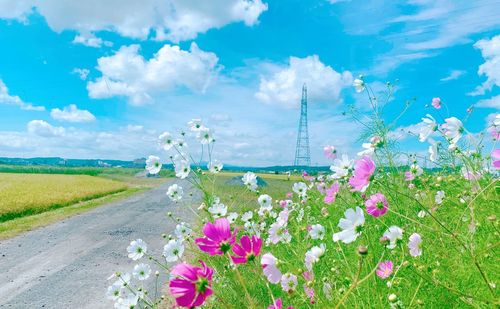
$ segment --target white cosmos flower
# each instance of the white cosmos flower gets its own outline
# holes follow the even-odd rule
[[[278,268],[277,269],[278,259],[274,257],[271,253],[266,253],[262,256],[261,260],[261,264],[263,269],[264,276],[265,275],[269,281],[270,282],[274,284],[279,283],[282,277],[282,274]]]
[[[437,129],[438,127],[435,119],[429,114],[428,115],[427,113],[426,118],[422,118],[422,122],[420,126],[419,139],[420,142],[425,142],[430,135],[434,133]]]
[[[148,279],[151,273],[151,268],[148,264],[142,263],[136,265],[135,266],[132,273],[135,278],[142,281]]]
[[[157,174],[160,172],[162,165],[161,161],[160,163],[160,158],[156,156],[150,155],[146,161],[146,169],[150,175],[151,173],[152,175]]]
[[[365,88],[365,84],[363,80],[359,79],[355,79],[353,82],[353,87],[354,87],[356,92],[358,93],[362,92]]]
[[[257,187],[257,177],[254,173],[250,172],[248,172],[244,174],[242,178],[243,183],[248,189],[252,191],[256,191]]]
[[[209,207],[208,210],[212,215],[214,218],[218,218],[223,217],[227,214],[227,210],[228,210],[227,206],[222,203],[221,204],[217,198],[217,201],[212,204],[213,205]]]
[[[142,239],[139,239],[132,241],[128,247],[127,246],[128,257],[132,259],[133,260],[137,260],[141,258],[147,251],[147,244]]]
[[[313,239],[321,239],[321,241],[324,237],[325,232],[325,228],[320,224],[315,224],[313,225],[312,225],[309,231],[309,236]]]
[[[158,141],[159,146],[163,148],[166,151],[170,150],[174,145],[175,144],[173,139],[170,133],[168,132],[164,132],[159,136]]]
[[[201,119],[192,119],[192,120],[188,122],[188,126],[192,132],[197,132],[203,129],[204,127]]]
[[[443,200],[445,196],[445,192],[443,191],[437,191],[435,197],[435,203],[439,205],[442,204]]]
[[[118,283],[120,282],[115,282],[113,285],[109,286],[106,293],[106,297],[111,300],[115,301],[125,295],[125,289],[122,284]]]
[[[346,244],[348,244],[356,240],[361,234],[362,230],[365,220],[363,211],[359,206],[355,210],[350,208],[345,211],[345,218],[341,218],[338,225],[343,231],[333,234],[333,241],[336,242],[341,241]]]
[[[175,176],[181,179],[185,179],[189,175],[190,171],[190,166],[188,162],[183,160],[179,161],[175,164]]]
[[[175,141],[175,145],[177,145],[179,151],[186,151],[188,147],[187,143],[183,140],[185,139],[178,139]]]
[[[374,154],[376,146],[374,144],[370,143],[363,143],[362,146],[365,149],[362,151],[357,153],[358,156],[370,156],[370,157]]]
[[[182,222],[178,224],[177,224],[174,232],[177,238],[182,239],[184,239],[190,236],[192,232],[192,230],[187,223],[183,222]]]
[[[213,160],[215,161],[210,162],[207,167],[208,167],[209,171],[214,174],[219,173],[223,168],[223,164],[217,160]]]
[[[259,214],[261,214],[262,216],[263,213],[268,212],[271,210],[272,210],[272,199],[269,195],[265,194],[261,195],[260,195],[258,199],[258,202],[261,208],[260,207]]]
[[[201,144],[209,144],[213,142],[214,142],[213,134],[212,133],[210,129],[204,127],[198,131],[197,139],[199,140]]]
[[[403,231],[400,227],[396,226],[392,226],[388,228],[388,230],[383,234],[383,238],[387,239],[390,243],[385,246],[389,249],[394,249],[396,246],[398,241],[402,240],[403,232]]]
[[[307,192],[307,186],[306,184],[302,182],[298,182],[293,184],[292,189],[295,193],[302,197],[306,196]]]
[[[330,170],[334,173],[332,177],[332,178],[337,179],[341,178],[346,177],[348,176],[350,171],[353,167],[354,161],[349,159],[348,155],[344,154],[343,154],[339,160],[339,158],[335,159],[332,166],[330,166]]]
[[[306,268],[310,271],[312,271],[312,265],[319,261],[320,258],[324,255],[326,248],[325,244],[320,244],[320,246],[314,246],[309,250],[306,252],[305,257],[305,264]]]
[[[183,195],[183,188],[180,186],[176,184],[174,184],[170,186],[169,187],[166,194],[167,194],[172,201],[176,202],[182,199]]]
[[[288,292],[288,293],[294,291],[296,288],[298,284],[297,278],[298,277],[293,274],[289,273],[285,274],[284,274],[281,279],[281,284],[283,291]]]
[[[247,222],[251,220],[253,216],[253,212],[252,211],[249,211],[245,212],[241,217],[241,219],[243,222]]]
[[[174,262],[178,260],[182,257],[184,250],[184,246],[181,240],[179,240],[171,239],[164,247],[163,251],[163,255],[165,258],[167,262]]]
[[[131,280],[131,275],[130,273],[126,273],[119,276],[118,280],[115,281],[113,285],[120,285],[124,288],[128,286],[126,285],[129,285]]]
[[[422,250],[420,246],[422,241],[422,240],[421,236],[417,233],[414,233],[409,237],[409,241],[408,245],[410,253],[410,255],[412,255],[414,257],[420,256],[422,254]]]
[[[239,215],[235,212],[232,212],[228,214],[227,219],[231,225],[232,224],[235,223]]]
[[[424,171],[423,170],[420,166],[416,164],[412,164],[410,167],[410,172],[414,175],[418,177],[422,175]]]
[[[120,298],[116,301],[114,305],[115,309],[128,309],[135,308],[137,305],[139,298],[139,296],[138,295],[130,294],[125,298]]]
[[[446,123],[442,125],[442,126],[445,131],[444,135],[445,135],[450,142],[452,144],[456,144],[459,140],[461,137],[464,130],[464,129],[463,125],[461,121],[455,117],[451,117],[446,119],[445,120]]]

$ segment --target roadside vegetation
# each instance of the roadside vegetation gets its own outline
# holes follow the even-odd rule
[[[354,110],[350,112],[352,119],[367,129],[360,133],[363,142],[356,156],[349,156],[331,145],[324,146],[324,155],[331,163],[330,172],[310,176],[306,171],[285,181],[280,175],[262,175],[267,185],[251,172],[237,175],[223,172],[223,164],[214,158],[214,133],[198,119],[188,122],[189,129],[201,145],[202,153],[208,156],[208,172],[199,168],[191,169],[192,154],[188,153],[185,145],[188,134],[173,135],[167,132],[159,135],[159,143],[173,160],[176,177],[187,180],[201,193],[202,199],[198,205],[182,198],[190,193],[178,184],[171,184],[166,193],[171,200],[189,207],[197,220],[194,226],[170,215],[177,225],[171,235],[166,235],[162,256],[156,256],[143,239],[132,240],[126,250],[135,264],[128,272],[116,272],[110,279],[107,296],[119,308],[143,307],[158,308],[175,303],[178,307],[229,308],[392,308],[497,308],[500,304],[499,281],[499,199],[498,180],[500,165],[500,151],[496,143],[500,138],[500,114],[487,121],[484,132],[469,132],[465,125],[473,110],[469,108],[463,121],[449,114],[440,98],[434,98],[421,122],[401,133],[397,121],[410,107],[410,102],[399,105],[392,98],[393,86],[388,82],[386,93],[378,97],[361,78],[354,81],[356,91],[367,95],[373,113],[361,116]],[[403,151],[398,144],[400,134],[417,137],[428,152]],[[158,291],[144,291],[144,280],[156,280],[155,286],[168,285],[168,293],[159,297]],[[162,167],[159,156],[149,156],[145,168],[152,174],[159,173]],[[400,107],[401,113],[390,122],[381,115],[386,107],[396,114]],[[160,272],[167,273],[167,282],[161,282]]]

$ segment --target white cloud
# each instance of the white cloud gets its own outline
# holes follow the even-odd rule
[[[459,70],[452,70],[448,75],[440,79],[440,81],[446,82],[447,81],[455,80],[459,78],[465,74],[466,72],[467,71]]]
[[[19,96],[15,95],[10,95],[7,87],[4,82],[0,79],[0,104],[4,104],[13,105],[17,106],[24,110],[37,111],[44,111],[46,107],[42,106],[36,106],[30,103],[27,103],[22,100]]]
[[[74,122],[90,122],[95,121],[95,117],[92,113],[87,110],[79,110],[75,104],[71,104],[63,108],[63,110],[58,108],[52,109],[50,114],[53,119],[61,121]]]
[[[248,26],[256,25],[260,14],[267,10],[267,5],[260,0],[223,0],[201,1],[171,0],[147,0],[143,1],[129,0],[88,0],[84,1],[74,0],[2,0],[0,4],[0,18],[5,18],[23,20],[31,13],[32,7],[36,7],[37,12],[44,16],[50,28],[57,32],[61,32],[65,30],[74,30],[84,35],[103,30],[116,32],[122,36],[140,39],[146,39],[152,34],[159,40],[167,39],[176,42],[184,40],[194,39],[199,33],[203,33],[213,28],[220,28],[230,23],[241,22]]]
[[[65,128],[61,127],[56,127],[43,120],[31,120],[27,125],[27,129],[29,133],[39,136],[45,137],[49,137],[64,136],[66,132]]]
[[[141,105],[152,101],[152,95],[156,93],[164,93],[177,87],[185,87],[192,91],[204,93],[212,79],[216,76],[219,69],[217,56],[213,53],[203,51],[193,42],[188,52],[176,46],[166,44],[149,60],[144,59],[139,53],[139,45],[122,46],[114,55],[99,58],[97,69],[102,72],[102,76],[93,81],[88,82],[87,89],[91,98],[107,98],[115,96],[123,96],[128,97],[130,103],[134,105]]]
[[[88,69],[82,68],[74,68],[72,72],[73,74],[77,74],[81,80],[86,80],[90,71]]]
[[[500,87],[500,35],[498,35],[489,40],[485,39],[481,40],[475,43],[474,47],[481,50],[481,53],[486,62],[479,66],[478,73],[480,76],[484,75],[488,78],[484,83],[476,88],[470,95],[479,95],[484,94],[486,90],[491,90],[493,86]]]
[[[284,67],[278,65],[270,76],[261,76],[259,90],[255,96],[260,100],[266,103],[273,104],[279,104],[288,107],[296,107],[300,105],[301,92],[303,83],[308,84],[308,100],[311,102],[319,101],[320,102],[329,101],[338,102],[340,99],[340,93],[343,88],[352,84],[352,75],[348,70],[341,73],[337,72],[333,68],[322,63],[317,55],[313,55],[305,58],[290,57],[288,65]]]
[[[112,42],[108,41],[105,41],[100,38],[99,38],[92,34],[85,35],[79,34],[81,35],[76,35],[72,43],[77,44],[81,44],[85,46],[97,48],[99,48],[103,45],[108,46],[113,46]]]
[[[481,100],[475,104],[475,107],[486,108],[494,108],[500,110],[500,95],[498,95],[491,98]]]

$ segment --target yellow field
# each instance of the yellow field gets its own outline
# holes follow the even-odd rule
[[[67,175],[45,174],[14,174],[0,173],[0,223],[15,218],[38,213],[106,195],[112,193],[119,192],[127,189],[127,185],[120,182],[87,175]]]

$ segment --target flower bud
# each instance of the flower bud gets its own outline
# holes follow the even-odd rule
[[[366,246],[362,245],[361,244],[358,248],[358,253],[363,256],[368,254],[368,248]]]
[[[388,300],[393,303],[394,302],[397,300],[397,296],[395,294],[391,294],[388,296]]]

